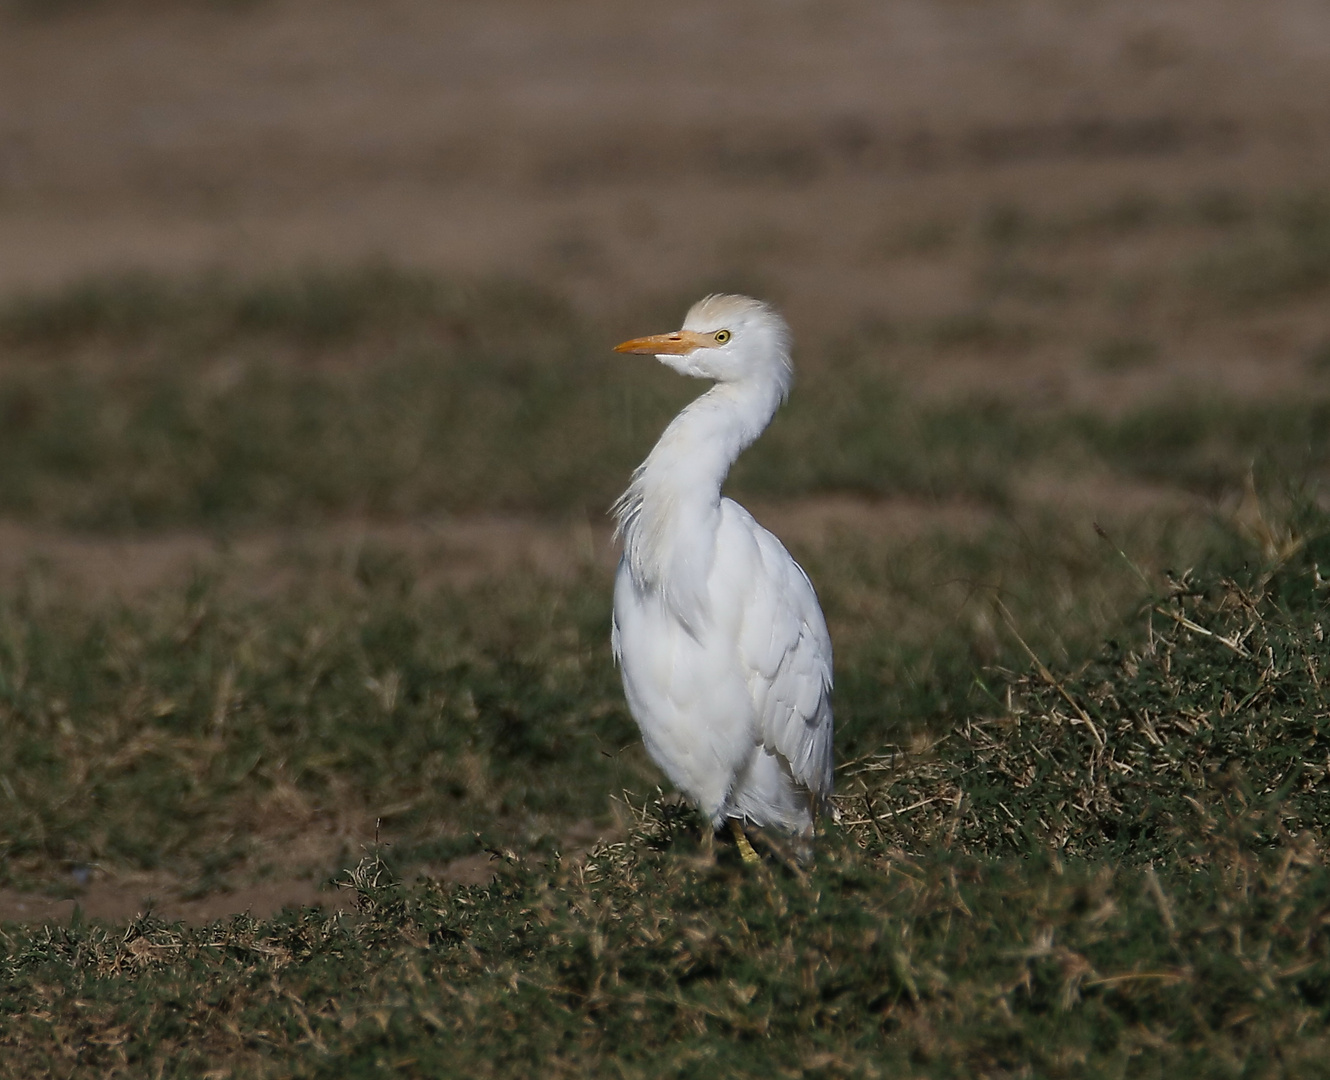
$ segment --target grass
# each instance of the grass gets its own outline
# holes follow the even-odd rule
[[[8,1009],[24,1016],[5,1040],[21,1062],[89,1075],[197,1075],[222,1063],[235,1075],[373,1076],[664,1075],[1000,1075],[1022,1071],[1058,1075],[1228,1075],[1269,1070],[1317,1076],[1325,1063],[1324,869],[1306,863],[1245,855],[1227,866],[1179,873],[957,858],[873,860],[846,838],[832,842],[806,883],[728,866],[704,867],[636,837],[637,854],[600,851],[584,866],[525,867],[502,860],[495,885],[449,893],[431,885],[401,886],[371,860],[347,876],[359,899],[358,915],[331,918],[306,909],[260,925],[244,917],[193,931],[144,918],[117,932],[77,925],[13,941],[5,959]]]
[[[925,523],[897,536],[845,529],[794,547],[818,587],[837,646],[838,810],[808,871],[704,855],[694,817],[668,796],[640,747],[608,653],[609,581],[593,560],[551,577],[499,561],[497,575],[453,582],[447,546],[313,543],[291,525],[497,510],[557,521],[600,514],[669,415],[696,388],[604,354],[613,335],[548,294],[507,282],[459,284],[379,266],[266,280],[106,278],[10,302],[0,314],[0,510],[11,521],[98,533],[201,529],[221,544],[190,579],[103,601],[39,558],[0,592],[0,887],[88,899],[87,880],[211,897],[300,873],[337,883],[354,910],[296,909],[185,926],[146,911],[131,922],[0,926],[0,1045],[13,1075],[102,1076],[1189,1076],[1324,1075],[1330,1054],[1330,884],[1323,853],[1330,802],[1330,732],[1323,666],[1330,528],[1320,493],[1330,450],[1325,398],[1207,399],[1183,391],[1115,413],[1027,408],[993,396],[920,401],[888,372],[901,356],[1007,355],[1052,339],[1059,298],[1038,254],[1067,242],[1024,211],[992,215],[983,243],[1010,255],[992,303],[829,338],[802,355],[799,393],[734,474],[734,492],[773,500],[835,492],[910,497]],[[1235,515],[1120,510],[1100,524],[1020,496],[1029,473],[1244,499]],[[1277,228],[1268,208],[1220,196],[1179,207],[1142,197],[1076,217],[1078,235]],[[1118,335],[1096,326],[1075,354],[1110,367],[1148,363],[1172,343],[1153,326]],[[251,527],[289,535],[255,587],[226,545]],[[450,885],[442,868],[487,857],[496,877],[487,885]]]
[[[250,596],[229,581],[224,568],[203,572],[188,589],[166,588],[136,601],[90,604],[39,566],[0,608],[0,778],[5,790],[0,882],[26,888],[65,885],[70,867],[107,866],[136,872],[163,871],[207,891],[280,871],[280,855],[267,840],[328,822],[341,828],[342,846],[325,852],[321,872],[329,875],[379,821],[394,842],[394,859],[448,858],[493,845],[521,845],[559,837],[571,822],[604,817],[608,792],[651,790],[660,780],[641,752],[607,651],[610,599],[605,575],[589,567],[562,585],[521,571],[463,588],[414,584],[444,552],[396,550],[380,544],[345,552],[290,551],[282,557],[290,585]],[[850,537],[805,556],[836,634],[842,671],[837,700],[842,754],[861,756],[906,733],[943,730],[986,699],[973,679],[976,662],[1020,658],[985,619],[997,594],[1048,656],[1070,659],[1093,645],[1095,628],[1114,623],[1134,597],[1135,580],[1094,537],[1064,538],[1053,522],[1025,519],[949,539],[936,531],[904,544]],[[1157,557],[1178,547],[1167,535],[1156,538]]]
[[[607,340],[552,295],[510,283],[454,284],[372,265],[340,274],[321,272],[244,284],[213,276],[182,282],[139,276],[89,280],[56,294],[16,299],[0,312],[0,513],[82,529],[229,528],[357,515],[383,517],[483,510],[599,516],[669,417],[695,389],[666,372],[626,365],[607,349]],[[1030,410],[1010,401],[978,397],[919,403],[890,372],[896,356],[963,350],[995,355],[1024,350],[1041,335],[1034,325],[979,309],[841,339],[806,355],[800,389],[764,440],[735,470],[732,487],[739,496],[784,499],[829,490],[1007,504],[1016,478],[1038,461],[1062,460],[1075,468],[1106,468],[1129,478],[1155,479],[1162,470],[1203,493],[1239,487],[1254,458],[1286,474],[1318,475],[1327,464],[1326,398],[1315,393],[1291,403],[1175,397],[1164,407],[1140,406],[1114,418]],[[1135,335],[1087,344],[1094,365],[1113,369],[1147,362],[1157,346]],[[1270,440],[1271,431],[1292,427],[1302,438]]]
[[[261,923],[243,915],[194,929],[143,915],[128,926],[7,927],[1,952],[8,1023],[0,1040],[24,1071],[80,1075],[301,1075],[305,1076],[662,1075],[1067,1075],[1320,1075],[1326,1056],[1330,944],[1324,919],[1330,886],[1320,849],[1326,821],[1330,732],[1318,657],[1326,587],[1319,577],[1330,521],[1309,513],[1272,561],[1234,540],[1204,569],[1166,579],[1087,665],[990,668],[947,726],[922,727],[915,748],[869,754],[843,771],[840,825],[830,826],[807,876],[770,864],[748,870],[726,849],[715,863],[699,858],[696,824],[673,803],[628,798],[629,835],[569,859],[557,838],[488,841],[497,877],[489,886],[451,887],[411,874],[411,853],[389,849],[348,861],[338,880],[357,900],[348,915],[299,909]],[[565,814],[584,783],[610,784],[594,749],[597,731],[626,735],[622,712],[596,719],[613,674],[607,668],[558,697],[569,670],[557,626],[544,633],[538,680],[513,666],[446,725],[476,746],[507,722],[517,742],[495,758],[494,778],[558,771]],[[420,755],[418,720],[372,740],[410,739],[414,748],[380,772],[372,742],[339,736],[356,765],[310,751],[357,784],[412,789],[412,759]],[[330,649],[329,696],[369,719],[377,705],[355,694],[364,670]],[[406,672],[427,660],[367,619],[359,648],[387,647]],[[493,785],[430,811],[439,821],[495,807]],[[141,780],[162,769],[145,757],[134,790],[141,824],[163,815]],[[522,739],[520,688],[539,682],[539,732]],[[448,672],[404,676],[398,696],[411,710],[416,676],[447,697]],[[325,781],[293,767],[289,782],[316,798]],[[266,695],[241,674],[233,684],[254,709]],[[209,699],[180,711],[201,718],[216,707]],[[94,664],[92,680],[115,686],[117,676]],[[282,748],[291,767],[308,734]],[[482,662],[458,678],[483,687]],[[296,687],[312,681],[290,672],[274,682]],[[157,725],[191,726],[150,708]],[[314,703],[298,711],[316,724],[324,710]]]
[[[468,850],[475,830],[514,840],[559,820],[603,813],[606,777],[601,761],[631,740],[631,723],[617,695],[613,673],[594,647],[609,632],[602,588],[547,597],[557,608],[542,618],[514,608],[520,603],[540,607],[538,586],[527,580],[506,597],[432,595],[406,599],[400,576],[360,565],[349,582],[322,574],[279,602],[226,603],[205,583],[148,608],[81,611],[20,597],[4,611],[2,706],[8,727],[0,768],[7,781],[4,877],[24,884],[70,865],[115,864],[221,878],[215,837],[230,836],[227,860],[236,864],[251,855],[245,837],[300,828],[340,807],[386,823],[396,834],[436,833],[442,820]],[[580,762],[596,771],[580,798],[571,798],[562,766]],[[483,632],[467,627],[474,608],[495,608]]]
[[[14,20],[35,20],[52,21],[62,18],[74,16],[106,6],[105,0],[8,0],[0,8],[0,14]],[[261,4],[263,0],[197,0],[197,7],[225,12],[246,12]]]
[[[1135,337],[1113,337],[1102,341],[1093,346],[1090,353],[1091,363],[1100,368],[1108,370],[1122,370],[1147,366],[1157,360],[1158,350],[1154,343],[1146,339]]]
[[[967,720],[921,754],[897,749],[869,760],[859,781],[869,822],[893,842],[913,851],[929,849],[944,835],[947,843],[975,853],[1031,856],[1054,849],[1064,856],[1104,858],[1115,864],[1203,864],[1228,845],[1264,850],[1310,843],[1330,826],[1330,714],[1319,674],[1326,587],[1317,569],[1330,549],[1322,532],[1300,554],[1295,567],[1233,577],[1180,575],[1145,606],[1145,640],[1129,646],[1114,640],[1094,661],[1065,676],[1055,676],[1041,663],[1007,681],[1005,700],[995,716]],[[915,807],[908,816],[871,810],[877,803]]]
[[[876,244],[868,255],[883,261],[945,260],[969,277],[970,317],[1018,333],[1019,348],[1038,347],[1063,365],[1068,351],[1081,353],[1099,371],[1123,370],[1146,362],[1146,357],[1114,355],[1112,340],[1157,341],[1166,353],[1178,346],[1194,354],[1202,334],[1209,351],[1273,314],[1323,301],[1330,280],[1329,199],[1321,187],[1257,194],[1222,187],[1170,193],[1126,189],[1116,197],[1063,205],[993,201],[958,219],[929,226],[947,242],[930,247],[908,244],[909,230],[887,230],[900,241]],[[1002,354],[1002,339],[985,341],[989,356]]]
[[[1196,264],[1194,275],[1197,287],[1221,302],[1252,307],[1287,298],[1315,293],[1330,283],[1330,202],[1321,192],[1282,199],[1263,222],[1242,243],[1213,251]]]

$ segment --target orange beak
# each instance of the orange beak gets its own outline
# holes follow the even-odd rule
[[[711,344],[711,337],[682,329],[671,333],[654,335],[625,341],[615,347],[615,352],[654,355],[681,355]]]

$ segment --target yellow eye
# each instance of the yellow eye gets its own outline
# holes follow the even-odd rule
[[[717,344],[724,344],[729,341],[732,335],[730,331],[726,329],[718,330],[713,336],[714,340]]]

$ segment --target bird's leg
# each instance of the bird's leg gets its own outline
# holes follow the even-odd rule
[[[729,824],[741,857],[746,864],[752,865],[760,862],[760,858],[748,838],[739,819],[729,818]]]

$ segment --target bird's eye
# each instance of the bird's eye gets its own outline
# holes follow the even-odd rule
[[[714,339],[717,344],[724,344],[729,341],[732,335],[730,331],[726,329],[718,330],[714,335]]]

